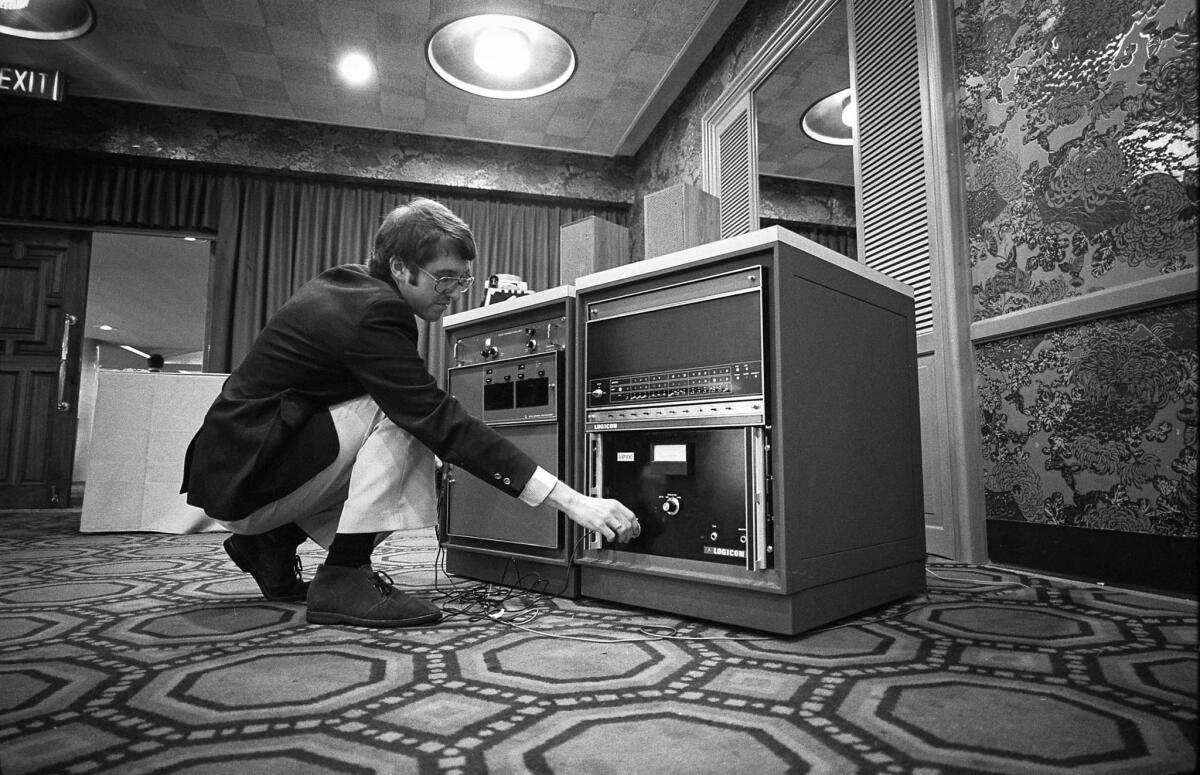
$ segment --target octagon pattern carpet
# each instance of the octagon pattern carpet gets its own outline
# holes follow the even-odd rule
[[[785,639],[631,608],[508,590],[443,575],[433,534],[393,536],[376,551],[375,564],[405,589],[434,597],[450,616],[433,627],[395,631],[308,625],[301,604],[267,603],[221,551],[222,535],[79,534],[77,518],[6,514],[0,553],[0,773],[21,773],[657,773],[1165,773],[1191,773],[1196,766],[1197,634],[1196,603],[953,563],[930,564],[929,592],[810,633]],[[309,576],[322,558],[310,543],[301,554]]]

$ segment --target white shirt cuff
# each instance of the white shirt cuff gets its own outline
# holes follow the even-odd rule
[[[519,499],[526,504],[535,507],[541,505],[558,481],[557,477],[539,466],[535,471],[520,494]]]

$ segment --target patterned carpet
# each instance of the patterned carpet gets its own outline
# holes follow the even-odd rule
[[[1148,773],[1189,773],[1197,766],[1197,604],[952,563],[930,565],[929,593],[812,633],[785,639],[599,603],[503,592],[434,572],[439,557],[432,534],[388,539],[375,558],[400,586],[438,596],[451,618],[426,629],[384,631],[307,625],[301,605],[264,602],[219,548],[223,535],[78,534],[78,516],[3,515],[0,561],[0,773],[22,773],[633,773]],[[314,547],[301,555],[309,575],[322,559]]]

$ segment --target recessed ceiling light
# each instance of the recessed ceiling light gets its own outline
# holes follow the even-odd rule
[[[7,0],[0,7],[0,33],[29,39],[52,40],[64,40],[79,37],[91,29],[95,18],[91,7],[87,0],[35,0],[23,3]]]
[[[353,86],[361,86],[370,81],[374,74],[374,67],[370,59],[360,52],[350,52],[343,56],[339,62],[338,67],[339,74],[349,84]]]
[[[486,72],[505,78],[517,77],[528,69],[531,57],[529,43],[525,35],[512,27],[499,26],[483,29],[476,38],[474,48],[474,62]]]
[[[498,14],[485,14],[460,19],[442,26],[431,36],[427,45],[427,58],[434,71],[451,85],[477,95],[501,99],[523,99],[547,93],[562,86],[575,73],[576,56],[569,42],[555,31],[541,24],[522,17]]]
[[[110,331],[117,330],[112,326],[107,324],[103,324],[97,327],[103,331]]]
[[[808,136],[819,142],[843,146],[852,146],[854,142],[854,128],[857,121],[856,105],[851,89],[847,88],[834,93],[817,101],[805,111],[801,120],[801,127]]]

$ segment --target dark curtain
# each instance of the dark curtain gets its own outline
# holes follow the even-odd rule
[[[518,274],[536,291],[558,284],[559,229],[564,225],[592,215],[626,226],[630,217],[627,205],[391,184],[210,167],[193,163],[83,154],[52,154],[40,149],[8,149],[0,152],[0,219],[68,225],[216,233],[215,266],[210,284],[207,370],[227,372],[240,361],[266,321],[300,285],[331,265],[366,262],[377,226],[388,211],[414,197],[425,196],[442,202],[472,226],[480,252],[473,271],[481,280],[451,308],[450,314],[482,303],[485,278],[495,273]],[[423,350],[432,375],[444,379],[446,347],[441,328],[420,322]]]
[[[629,212],[624,205],[582,204],[550,200],[517,198],[487,193],[444,192],[327,181],[265,177],[243,177],[232,181],[223,195],[215,272],[208,370],[225,371],[238,364],[269,317],[300,285],[325,269],[338,264],[366,262],[377,226],[391,209],[419,195],[444,203],[473,227],[479,253],[473,271],[480,279],[468,294],[454,303],[448,315],[481,304],[486,277],[497,273],[518,274],[534,291],[554,287],[558,282],[559,231],[562,226],[593,214],[625,226]],[[443,380],[447,346],[440,326],[418,321],[422,336],[421,348],[431,373]]]
[[[219,205],[228,173],[196,167],[184,167],[144,160],[127,160],[111,157],[97,158],[10,149],[0,153],[0,218],[58,224],[216,233],[219,217]]]
[[[332,265],[365,261],[375,217],[386,206],[382,192],[328,185],[317,181],[247,177],[232,179],[223,193],[210,300],[210,328],[206,370],[227,371],[239,362],[270,315],[279,308],[301,284]]]
[[[840,226],[778,219],[762,218],[760,222],[760,227],[779,226],[811,240],[816,243],[830,248],[843,255],[857,261],[858,257],[857,236],[857,230],[853,227]]]

